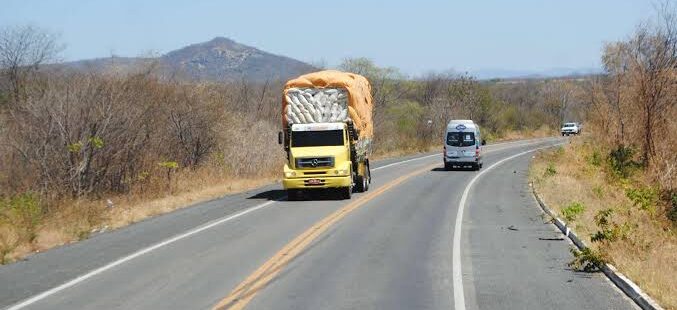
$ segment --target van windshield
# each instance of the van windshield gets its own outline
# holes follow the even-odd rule
[[[448,132],[447,135],[447,142],[446,140],[447,145],[452,146],[463,147],[472,146],[476,144],[475,137],[473,132]]]
[[[328,130],[324,131],[292,131],[291,141],[292,147],[302,147],[325,146],[339,146],[344,144],[343,130]]]

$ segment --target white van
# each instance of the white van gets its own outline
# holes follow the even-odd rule
[[[455,167],[469,167],[474,170],[478,170],[483,166],[482,155],[482,146],[486,144],[486,141],[481,139],[481,133],[478,125],[471,120],[453,120],[448,123],[445,135],[444,150],[444,164],[445,170],[449,170]]]

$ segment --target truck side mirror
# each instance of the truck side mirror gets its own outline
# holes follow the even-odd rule
[[[482,139],[484,140],[481,140],[481,145],[486,145],[486,140]]]
[[[279,131],[281,132],[278,132],[278,144],[282,145],[283,143],[283,132]]]

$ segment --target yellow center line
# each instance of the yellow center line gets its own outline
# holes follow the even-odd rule
[[[224,310],[222,309],[235,310],[244,309],[260,290],[266,287],[275,276],[290,262],[314,241],[320,235],[351,212],[360,207],[369,201],[410,178],[417,175],[439,166],[439,164],[428,165],[383,185],[376,190],[368,193],[355,200],[316,223],[293,240],[287,244],[267,261],[251,274],[212,309]],[[538,140],[537,142],[512,146],[505,148],[486,150],[485,154],[514,147],[521,147],[543,142]]]
[[[236,287],[230,294],[219,302],[213,309],[227,309],[231,310],[244,309],[247,305],[261,289],[265,288],[270,281],[280,272],[282,268],[290,262],[314,241],[320,235],[351,212],[355,210],[374,198],[382,194],[388,190],[402,183],[408,179],[440,165],[438,164],[433,164],[417,170],[396,179],[380,187],[376,191],[369,192],[326,217],[315,224],[286,245]]]

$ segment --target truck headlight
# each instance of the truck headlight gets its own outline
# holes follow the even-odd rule
[[[338,169],[333,172],[337,175],[346,175],[348,174],[348,170],[346,169]]]
[[[294,177],[296,176],[296,172],[294,171],[288,171],[286,172],[285,173],[285,177],[290,178],[290,177]]]

